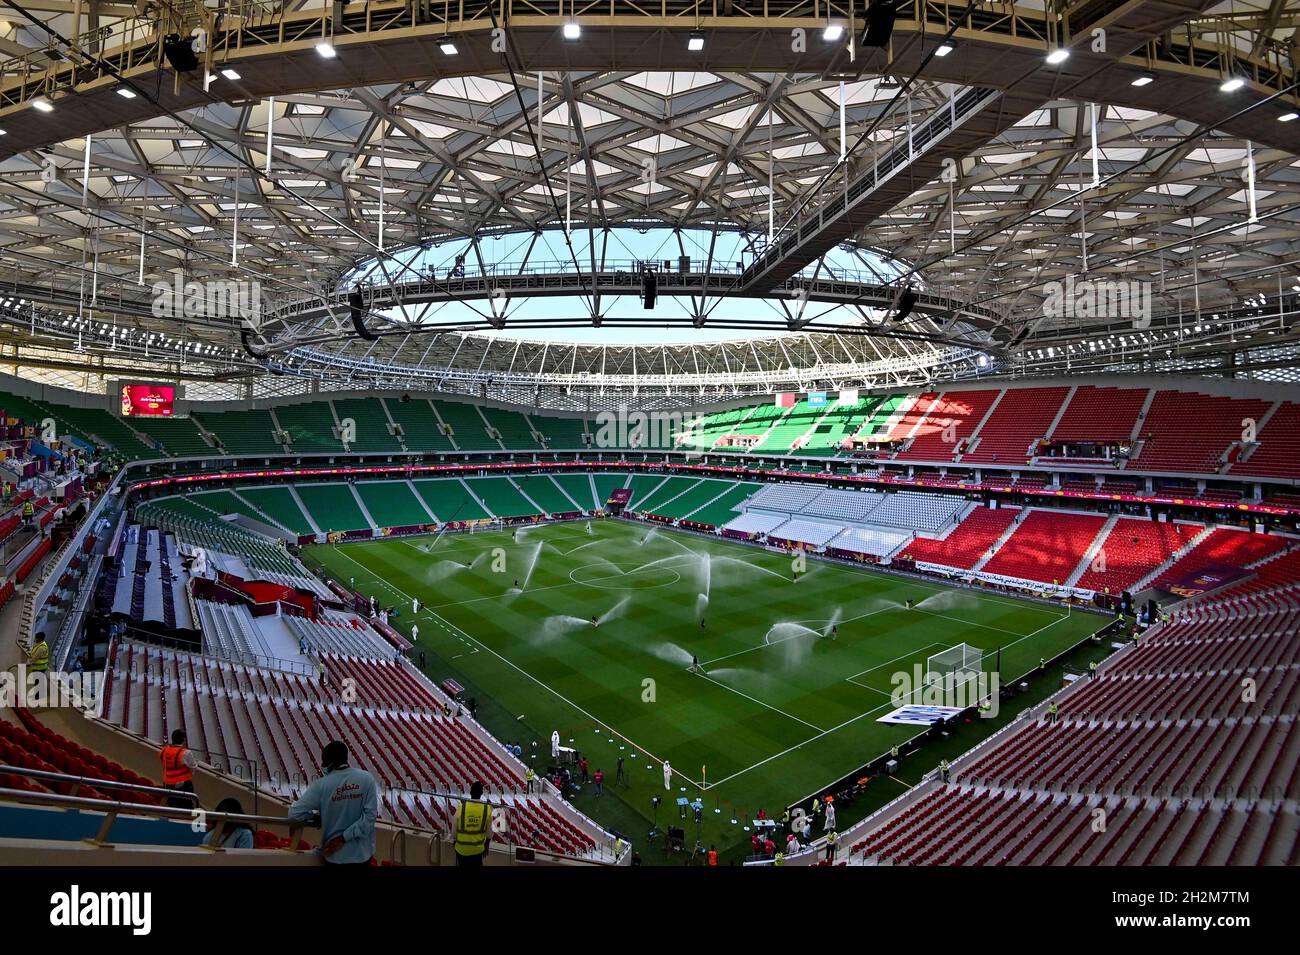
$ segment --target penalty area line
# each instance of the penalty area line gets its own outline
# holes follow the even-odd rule
[[[821,727],[817,726],[776,707],[725,684],[697,670],[690,670],[696,675],[718,686],[753,702],[819,732],[825,732]]]

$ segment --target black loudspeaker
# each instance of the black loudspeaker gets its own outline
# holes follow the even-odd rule
[[[354,289],[348,296],[349,311],[351,320],[358,337],[368,341],[377,341],[379,337],[368,330],[364,324],[365,304],[360,291]]]
[[[865,14],[866,24],[862,40],[862,46],[868,48],[882,48],[888,45],[895,23],[896,11],[892,3],[878,1],[870,4]]]
[[[654,271],[647,269],[642,273],[642,289],[643,305],[644,309],[649,310],[655,307],[657,295],[657,277]]]
[[[917,302],[918,298],[916,294],[911,288],[906,288],[899,297],[897,310],[893,320],[896,322],[901,322],[909,316]]]
[[[169,34],[164,38],[163,51],[166,58],[176,72],[191,72],[197,69],[199,64],[190,38],[183,38],[178,34]]]
[[[266,357],[266,352],[259,352],[252,346],[249,333],[247,329],[242,329],[240,334],[241,344],[248,355],[253,358],[259,360]]]
[[[1122,591],[1120,601],[1122,611],[1126,614],[1133,613],[1133,595],[1128,591]]]

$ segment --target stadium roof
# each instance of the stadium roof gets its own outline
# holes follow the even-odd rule
[[[1098,2],[1043,4],[901,2],[890,47],[862,47],[862,4],[769,4],[664,5],[656,17],[620,0],[588,20],[554,4],[463,5],[459,18],[398,3],[303,10],[235,1],[220,24],[198,5],[88,3],[13,0],[0,18],[0,195],[0,296],[5,342],[34,365],[144,369],[202,379],[322,378],[330,386],[438,384],[465,389],[628,389],[693,397],[832,385],[888,385],[981,375],[1126,370],[1266,374],[1292,368],[1300,268],[1300,125],[1295,82],[1300,16],[1280,2]],[[226,311],[160,315],[155,284],[255,282],[262,310],[250,321]],[[660,306],[640,309],[640,279],[625,238],[650,229],[683,229],[743,251],[722,261],[712,240],[660,253]],[[200,69],[184,74],[160,65],[160,33],[210,30]],[[609,341],[576,346],[528,332],[568,326],[609,333]],[[346,295],[360,281],[374,341],[353,335]],[[1076,289],[1136,295],[1107,312],[1070,297]],[[919,294],[914,312],[897,320],[906,288]],[[562,38],[566,20],[582,24],[578,39]],[[713,340],[681,345],[701,326]],[[733,326],[743,342],[715,340]]]

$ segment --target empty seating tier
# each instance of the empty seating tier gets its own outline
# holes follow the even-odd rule
[[[488,434],[486,424],[475,405],[438,401],[433,403],[439,417],[454,431],[450,438],[460,450],[502,450],[502,444]]]
[[[1228,473],[1235,475],[1248,475],[1294,479],[1300,477],[1300,403],[1288,401],[1281,403],[1257,433],[1258,445],[1246,459],[1233,464]]]
[[[825,546],[844,530],[840,526],[797,519],[790,519],[769,533],[771,537],[817,547]]]
[[[333,531],[364,530],[372,526],[363,513],[349,483],[318,484],[298,484],[295,489],[298,496],[318,527],[326,533]]]
[[[275,427],[270,413],[265,410],[203,412],[192,415],[205,429],[216,436],[226,451],[232,454],[279,454],[284,450],[275,438]]]
[[[1082,385],[1077,388],[1050,437],[1053,441],[1085,443],[1118,443],[1129,440],[1150,389],[1101,387]]]
[[[1163,573],[1153,584],[1158,587],[1171,586],[1214,568],[1242,568],[1276,554],[1287,546],[1288,539],[1232,529],[1217,528]]]
[[[464,481],[483,502],[492,514],[498,517],[517,517],[530,516],[539,513],[537,506],[529,502],[519,491],[515,484],[506,478],[469,478]]]
[[[977,507],[945,538],[937,539],[918,537],[905,549],[902,556],[916,561],[934,563],[958,569],[971,569],[983,558],[987,556],[993,546],[1009,528],[1020,512],[1015,508],[1001,508],[992,510],[985,507]]]
[[[291,451],[301,453],[343,452],[343,445],[334,435],[335,424],[334,415],[328,402],[310,402],[306,403],[280,406],[275,409],[274,413],[284,433],[288,434]]]
[[[1000,390],[973,390],[947,393],[934,403],[917,429],[907,450],[896,455],[898,460],[924,461],[951,461],[954,454],[964,447],[964,442],[971,437],[1000,393]]]
[[[850,833],[851,864],[1294,865],[1300,831],[1300,733],[1295,732],[1300,698],[1300,608],[1260,609],[1233,596],[1182,611],[1110,660],[1093,677],[1076,682],[1060,696],[1057,719],[1024,719],[954,766],[950,783],[935,782],[865,824],[862,833]],[[1248,703],[1240,691],[1243,673],[1255,678],[1255,693]],[[1104,828],[1089,824],[1104,814]]]
[[[1030,388],[1008,389],[978,433],[978,440],[974,450],[962,455],[961,464],[982,463],[987,464],[1024,465],[1034,452],[1033,443],[1045,436],[1069,389],[1064,387],[1054,388]]]
[[[984,572],[1046,583],[1065,584],[1106,522],[1103,516],[1039,510],[1031,510],[1008,539],[983,568]]]
[[[1217,473],[1230,445],[1241,440],[1245,421],[1252,420],[1258,422],[1271,406],[1271,402],[1252,399],[1238,399],[1188,392],[1161,390],[1155,396],[1138,433],[1143,442],[1139,454],[1130,465],[1144,471],[1161,471]]]
[[[514,482],[524,496],[536,505],[533,512],[547,514],[566,513],[581,509],[581,505],[570,499],[548,475],[534,475],[515,478]]]
[[[349,421],[353,423],[353,440],[347,443],[350,450],[363,452],[370,451],[382,452],[402,450],[402,444],[390,431],[384,401],[376,398],[360,399],[334,399],[333,404],[341,426]]]
[[[424,525],[432,523],[432,519],[425,507],[420,502],[411,486],[405,481],[386,481],[382,482],[358,482],[354,486],[374,521],[381,527],[400,527]]]
[[[324,679],[236,664],[129,642],[118,643],[106,670],[103,718],[160,744],[176,728],[184,729],[194,751],[203,761],[234,772],[252,773],[270,790],[289,798],[313,779],[320,748],[331,738],[346,741],[355,764],[371,772],[380,784],[386,813],[401,822],[446,831],[449,815],[446,795],[466,792],[473,780],[482,780],[488,792],[509,809],[515,839],[555,853],[580,854],[594,848],[594,831],[581,827],[544,797],[524,796],[524,767],[481,731],[457,717],[444,715],[447,699],[408,665],[323,655]],[[348,686],[351,702],[340,702],[339,685]]]
[[[1118,593],[1126,590],[1171,558],[1180,549],[1191,543],[1203,529],[1200,525],[1120,517],[1106,536],[1087,570],[1079,580],[1077,586],[1086,589]]]

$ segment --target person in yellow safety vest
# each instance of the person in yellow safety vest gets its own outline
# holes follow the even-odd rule
[[[942,782],[947,783],[950,777],[950,765],[946,759],[941,759],[939,766]]]
[[[481,866],[491,834],[491,805],[480,801],[484,788],[482,782],[475,780],[470,789],[470,799],[461,802],[456,815],[455,853],[457,866]]]
[[[34,515],[34,507],[32,501],[30,500],[24,502],[22,509],[22,517],[25,523],[31,525]]]
[[[526,780],[527,792],[531,795],[534,791],[536,778],[536,774],[530,766],[526,771]]]
[[[38,633],[31,648],[26,650],[26,667],[29,672],[47,672],[49,663],[49,649],[48,644],[43,634]]]
[[[1049,705],[1048,710],[1048,723],[1055,723],[1057,719],[1058,709],[1056,701],[1052,701]]]
[[[163,746],[160,753],[163,770],[163,787],[178,793],[194,793],[193,771],[197,764],[196,758],[187,747],[187,738],[183,729],[175,729],[171,735],[171,744]],[[179,796],[168,797],[168,806],[175,808],[194,808],[196,801]]]
[[[895,745],[891,748],[890,755],[892,759],[897,760],[900,754],[900,750],[898,745]]]
[[[1098,665],[1097,661],[1090,661],[1089,668],[1089,672],[1090,678],[1095,678],[1097,673]]]
[[[826,842],[825,859],[833,861],[836,856],[838,837],[838,833],[833,830],[826,835]]]
[[[784,853],[779,852],[775,854],[773,865],[776,866],[784,866]]]

